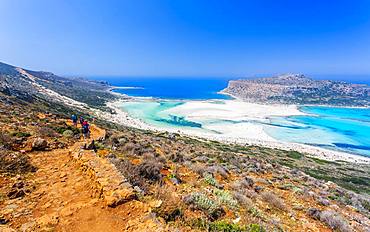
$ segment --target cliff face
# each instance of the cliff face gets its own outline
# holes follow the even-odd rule
[[[289,74],[272,77],[246,80],[234,80],[230,81],[227,88],[222,91],[224,93],[230,94],[241,99],[248,101],[267,103],[300,104],[319,104],[326,105],[349,106],[370,106],[370,87],[366,85],[353,84],[340,81],[320,80],[314,80],[299,74]]]

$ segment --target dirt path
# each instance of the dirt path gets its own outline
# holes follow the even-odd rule
[[[148,210],[141,202],[133,200],[115,208],[107,207],[103,200],[94,195],[94,190],[91,181],[72,159],[70,155],[70,150],[79,149],[85,142],[79,141],[68,149],[60,149],[43,152],[35,152],[30,154],[32,162],[39,169],[33,176],[29,178],[35,188],[30,194],[24,197],[11,200],[10,209],[17,213],[12,222],[11,227],[21,231],[101,231],[158,231],[157,225],[151,220],[148,224],[143,217]],[[105,135],[105,131],[93,125],[91,126],[91,139],[96,139]]]

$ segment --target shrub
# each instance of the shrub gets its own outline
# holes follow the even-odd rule
[[[163,166],[161,163],[154,159],[150,159],[143,162],[137,167],[140,174],[141,175],[145,178],[151,181],[157,181],[161,179],[162,177],[161,173],[160,172]]]
[[[229,174],[228,173],[228,169],[227,171],[224,167],[220,166],[212,166],[210,167],[206,170],[209,170],[207,171],[213,174],[218,174],[222,176],[222,178],[227,179]]]
[[[216,189],[215,188],[214,193],[217,197],[218,201],[222,204],[224,204],[233,209],[237,208],[238,207],[238,203],[228,191]]]
[[[296,151],[289,151],[288,153],[287,151],[287,156],[293,159],[300,159],[304,156],[302,154]]]
[[[0,146],[4,146],[5,148],[10,149],[12,148],[13,142],[12,138],[6,133],[2,132],[0,132]]]
[[[261,225],[257,224],[250,224],[248,227],[248,232],[264,232],[266,231]]]
[[[17,137],[22,138],[30,137],[31,135],[31,134],[27,132],[23,132],[19,131],[20,132],[14,132],[10,135]]]
[[[244,232],[248,231],[246,227],[246,226],[239,225],[237,224],[231,223],[224,221],[218,221],[210,223],[208,231],[213,232]]]
[[[65,130],[63,133],[63,136],[69,138],[73,137],[74,135],[73,131],[69,130]]]
[[[38,135],[42,137],[55,137],[59,136],[56,132],[56,131],[49,127],[43,126],[45,127],[40,127],[38,131]]]
[[[333,211],[324,211],[322,212],[321,212],[319,217],[320,221],[321,221],[327,224],[331,229],[336,230],[343,232],[348,232],[352,231],[352,230],[345,220],[339,215]]]
[[[314,208],[310,208],[307,213],[311,217],[317,220],[319,220],[323,222],[328,225],[331,229],[336,230],[342,232],[349,232],[353,230],[351,228],[348,224],[340,215],[333,211],[321,211],[318,209]]]
[[[284,211],[286,210],[286,206],[283,200],[274,194],[275,193],[269,192],[265,192],[261,194],[263,200],[265,201],[271,206]]]
[[[73,131],[74,136],[75,135],[80,133],[80,130],[77,128],[73,126],[66,125],[64,126],[54,128],[55,130],[56,131],[61,134],[63,134],[66,130],[70,130]]]
[[[206,212],[208,217],[213,220],[215,220],[219,218],[225,214],[225,212],[221,206],[217,203],[209,198],[205,194],[201,193],[194,193],[190,195],[189,195],[184,198],[184,202],[189,205],[190,205],[196,209],[202,210],[202,211]]]
[[[34,172],[38,169],[32,165],[27,155],[19,153],[14,153],[10,154],[8,151],[1,149],[0,152],[0,173],[17,174],[22,174],[30,172]]]
[[[233,195],[236,200],[237,200],[239,204],[247,208],[247,209],[251,209],[249,208],[253,207],[253,203],[251,199],[242,194],[238,192],[235,192]]]
[[[178,218],[182,217],[183,213],[183,205],[180,198],[179,197],[176,193],[171,187],[161,186],[158,185],[156,188],[155,196],[162,201],[162,203],[160,207],[154,209],[153,212],[164,219],[167,222],[174,221]]]
[[[174,152],[176,153],[172,153],[169,158],[169,159],[173,161],[173,162],[180,163],[184,162],[185,160],[184,156],[180,153],[178,152]]]
[[[114,159],[110,159],[110,160],[121,174],[126,177],[129,183],[134,186],[138,186],[144,193],[148,191],[149,187],[150,186],[146,183],[146,179],[142,176],[140,174],[137,167],[133,165],[130,161],[126,160],[113,158]]]
[[[214,186],[217,186],[218,184],[216,180],[216,179],[213,178],[212,174],[206,173],[203,174],[204,180],[207,184]]]

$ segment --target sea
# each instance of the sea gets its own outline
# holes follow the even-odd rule
[[[205,123],[226,123],[221,120],[219,122],[215,120],[200,122],[196,122],[189,119],[184,115],[172,115],[168,113],[170,109],[186,103],[187,101],[202,100],[211,100],[216,104],[222,104],[224,100],[231,100],[232,98],[226,95],[217,93],[226,87],[228,82],[231,78],[175,77],[94,77],[90,79],[108,81],[112,86],[124,87],[113,91],[135,97],[137,100],[122,104],[122,110],[126,111],[130,116],[140,119],[147,123],[155,126],[173,128],[189,128],[197,130],[201,130],[206,127]],[[370,109],[366,108],[342,108],[318,106],[300,106],[299,110],[307,114],[303,116],[273,117],[264,122],[256,121],[255,123],[263,124],[263,128],[266,134],[279,141],[300,143],[370,157]],[[370,84],[370,77],[361,78],[353,82],[354,78],[349,76],[339,76],[335,77],[331,76],[330,79],[349,80],[353,80],[350,82]],[[319,76],[318,79],[325,79],[325,76]],[[240,123],[237,120],[229,123]]]

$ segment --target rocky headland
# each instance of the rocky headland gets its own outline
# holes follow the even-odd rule
[[[270,77],[253,79],[230,80],[228,86],[221,93],[227,94],[243,100],[253,102],[287,104],[307,104],[320,105],[343,106],[353,106],[366,107],[370,106],[370,86],[363,84],[354,84],[341,81],[323,80],[315,80],[301,74],[288,74]]]

